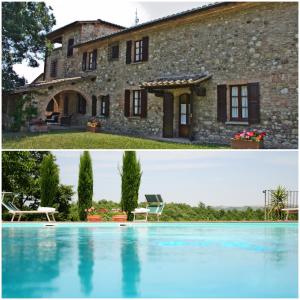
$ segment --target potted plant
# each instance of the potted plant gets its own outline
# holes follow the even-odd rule
[[[32,119],[29,123],[29,131],[32,132],[40,132],[38,133],[44,132],[48,132],[49,129],[47,123],[43,120],[39,118],[40,119]]]
[[[85,210],[86,214],[87,212],[87,221],[90,222],[101,222],[102,220],[101,214],[100,216],[98,211],[99,210],[97,210],[93,207],[90,208],[86,209]]]
[[[231,148],[234,149],[260,149],[264,147],[263,141],[266,134],[265,132],[260,132],[256,130],[249,131],[243,130],[245,131],[235,134],[234,138],[231,139]]]
[[[113,213],[112,217],[112,221],[115,222],[126,222],[127,220],[127,214],[125,212],[121,211],[117,211]]]
[[[95,119],[90,119],[92,120],[88,121],[87,126],[87,130],[95,133],[98,132],[100,132],[101,126],[101,122],[99,120]]]

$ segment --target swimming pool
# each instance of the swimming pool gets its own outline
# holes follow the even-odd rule
[[[97,224],[58,224],[54,227],[46,227],[42,223],[24,224],[6,224],[2,228],[2,297],[7,298],[55,298],[120,298],[124,297],[167,298],[254,297],[290,298],[298,296],[298,273],[297,269],[298,257],[298,225],[294,223],[191,223],[129,224],[123,227],[118,224],[107,223]]]

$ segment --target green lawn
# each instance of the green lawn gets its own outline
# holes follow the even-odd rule
[[[38,134],[36,133],[3,133],[2,137],[3,147],[5,149],[210,149],[227,148],[223,146],[209,145],[182,144],[170,142],[163,142],[140,138],[100,133],[65,131],[54,132]]]

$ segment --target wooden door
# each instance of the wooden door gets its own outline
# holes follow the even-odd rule
[[[180,96],[179,101],[179,136],[182,137],[186,138],[189,137],[190,131],[190,117],[189,119],[190,113],[190,95],[188,94],[184,94]]]
[[[171,94],[165,94],[163,98],[163,137],[164,137],[168,138],[173,137],[173,128],[174,110],[174,106],[173,95]]]

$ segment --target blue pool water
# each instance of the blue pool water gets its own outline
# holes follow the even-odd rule
[[[124,297],[165,298],[256,297],[289,298],[298,296],[298,274],[297,270],[298,258],[297,240],[298,236],[298,225],[294,223],[277,224],[269,223],[242,223],[152,224],[134,224],[122,227],[117,224],[59,224],[55,227],[46,227],[42,224],[26,224],[3,224],[2,234],[2,297],[7,298],[55,298],[120,298]]]

